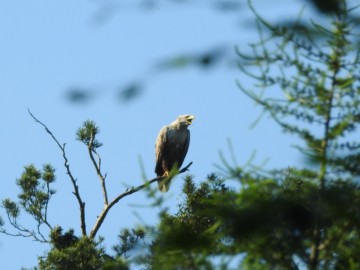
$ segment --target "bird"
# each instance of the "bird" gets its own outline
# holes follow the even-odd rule
[[[190,132],[188,128],[192,123],[195,118],[194,115],[187,114],[178,116],[177,119],[168,125],[162,127],[157,137],[155,145],[155,155],[156,161],[155,172],[158,177],[165,177],[165,179],[158,180],[158,187],[161,192],[167,192],[169,189],[171,183],[171,179],[173,172],[179,170],[182,165],[188,150],[190,141]]]

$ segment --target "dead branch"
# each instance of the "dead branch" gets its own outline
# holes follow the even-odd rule
[[[83,237],[84,236],[86,236],[86,232],[85,211],[85,202],[82,201],[77,183],[77,179],[72,175],[66,154],[65,149],[66,144],[61,145],[54,135],[53,134],[48,128],[45,124],[40,121],[33,115],[29,109],[28,108],[28,112],[33,119],[34,119],[36,123],[38,123],[44,127],[46,131],[52,138],[56,143],[62,152],[62,154],[64,161],[64,165],[66,169],[66,172],[70,179],[74,189],[73,193],[75,196],[78,202],[80,211],[80,225]]]
[[[127,196],[139,191],[153,183],[157,181],[162,180],[166,177],[163,176],[161,177],[157,177],[147,181],[143,184],[138,186],[139,187],[132,187],[131,189],[127,190],[113,199],[109,204],[105,206],[101,213],[98,217],[94,226],[90,233],[89,237],[94,239],[105,218],[110,209],[117,203],[122,199]],[[188,165],[181,169],[178,173],[179,174],[186,172],[193,162],[190,162]]]

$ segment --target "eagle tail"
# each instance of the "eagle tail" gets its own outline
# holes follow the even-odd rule
[[[171,182],[171,178],[166,177],[164,180],[159,180],[158,183],[158,187],[161,192],[167,192],[169,190]]]

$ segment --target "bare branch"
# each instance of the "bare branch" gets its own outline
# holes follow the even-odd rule
[[[18,223],[16,218],[15,217],[11,217],[8,211],[6,211],[8,220],[11,225],[19,232],[15,233],[11,233],[9,232],[5,229],[1,227],[0,229],[0,233],[2,233],[9,236],[23,237],[28,238],[33,238],[33,240],[43,243],[47,243],[49,242],[40,231],[40,227],[41,223],[38,223],[37,230],[38,228],[38,232],[37,234],[34,230],[30,230],[24,227]]]
[[[18,232],[19,233],[11,233],[3,229],[0,229],[0,233],[2,233],[2,234],[15,237],[19,237],[30,238],[30,237],[35,241],[42,243],[49,243],[43,236],[42,234],[41,237],[37,237],[39,236],[33,231],[27,230],[27,234]]]
[[[107,205],[104,208],[100,215],[99,215],[97,220],[93,228],[90,233],[89,237],[94,239],[105,218],[110,209],[118,202],[125,197],[139,191],[153,183],[157,181],[162,180],[166,177],[163,176],[161,177],[157,177],[147,181],[143,184],[138,186],[139,187],[133,187],[120,194],[115,198]],[[178,173],[179,174],[186,172],[193,162],[190,162],[188,165],[181,169]]]
[[[74,189],[73,195],[74,194],[78,202],[80,211],[80,222],[82,234],[84,236],[86,235],[86,231],[85,212],[85,202],[82,201],[79,191],[79,188],[77,184],[77,179],[72,175],[66,154],[65,149],[66,144],[61,145],[54,135],[53,134],[48,128],[45,124],[40,121],[33,115],[29,109],[28,110],[30,116],[34,119],[36,123],[38,123],[44,127],[47,133],[51,136],[58,146],[62,152],[62,154],[64,161],[64,165],[66,169],[66,172],[70,179]]]
[[[41,225],[45,223],[38,222],[37,229],[38,236],[39,234],[41,238],[46,242],[48,242],[43,234],[40,229]],[[47,222],[46,224],[48,224]]]
[[[47,216],[48,212],[48,208],[49,200],[52,195],[52,194],[49,183],[46,183],[47,194],[47,198],[44,210],[44,219],[43,217],[42,222],[51,230],[52,230],[52,226],[51,225],[48,221]]]
[[[106,175],[102,175],[101,170],[101,159],[98,153],[95,151],[93,143],[94,141],[94,137],[92,134],[90,141],[88,145],[88,151],[89,155],[100,181],[103,194],[104,204],[105,206],[108,205],[108,198],[105,180],[106,179]],[[98,162],[97,163],[95,159],[93,154],[94,152],[97,156],[97,158]]]

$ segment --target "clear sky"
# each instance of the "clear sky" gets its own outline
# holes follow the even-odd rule
[[[193,4],[175,4],[170,1],[160,1],[150,9],[139,8],[133,0],[129,1],[72,1],[56,0],[50,1],[0,0],[0,108],[2,153],[0,198],[16,198],[18,191],[14,181],[22,174],[23,166],[33,163],[39,168],[49,161],[57,170],[57,180],[54,186],[57,192],[49,206],[49,220],[52,225],[60,224],[65,230],[72,228],[79,234],[79,218],[77,204],[64,169],[60,151],[45,131],[31,119],[27,112],[28,108],[51,129],[61,143],[67,143],[67,153],[73,174],[77,177],[81,195],[86,203],[88,231],[92,227],[102,208],[102,197],[99,183],[84,146],[75,139],[75,130],[87,119],[95,120],[102,130],[98,139],[105,144],[99,151],[107,177],[110,199],[125,190],[126,186],[136,186],[143,182],[138,158],[141,157],[147,177],[154,178],[154,145],[157,134],[162,126],[171,122],[180,114],[194,114],[196,118],[191,129],[191,144],[185,163],[194,161],[190,171],[198,184],[209,172],[219,172],[214,164],[220,164],[219,151],[224,151],[226,157],[230,157],[226,139],[231,139],[240,166],[245,164],[255,149],[256,153],[255,163],[260,163],[269,158],[268,166],[272,168],[292,166],[302,163],[301,157],[291,145],[295,143],[295,139],[281,134],[281,130],[266,117],[253,130],[249,127],[261,112],[235,85],[236,78],[246,84],[246,79],[228,58],[213,68],[203,69],[195,66],[174,70],[156,72],[154,67],[160,60],[178,55],[195,53],[221,46],[229,47],[232,54],[236,45],[244,51],[250,42],[256,40],[256,30],[250,23],[254,19],[245,2],[237,11],[219,12],[211,6],[219,1],[197,1]],[[144,193],[140,192],[119,202],[109,214],[99,232],[105,239],[104,245],[109,251],[116,242],[116,237],[121,228],[138,224],[156,225],[158,209],[151,208]],[[50,246],[27,239],[0,235],[0,269],[13,270],[36,265],[38,259]],[[270,1],[253,1],[260,14],[273,21],[280,17],[284,19],[296,17],[306,1],[296,0],[284,0]],[[118,90],[139,78],[145,82],[145,87],[139,96],[127,102],[118,99]],[[66,91],[75,88],[90,88],[95,96],[89,103],[75,104],[66,99]],[[178,194],[182,184],[182,177],[178,176],[172,185],[166,203],[174,212],[181,199]],[[34,225],[28,217],[22,216],[20,220],[26,227]],[[315,15],[309,6],[305,11]],[[3,208],[0,214],[5,218]]]

